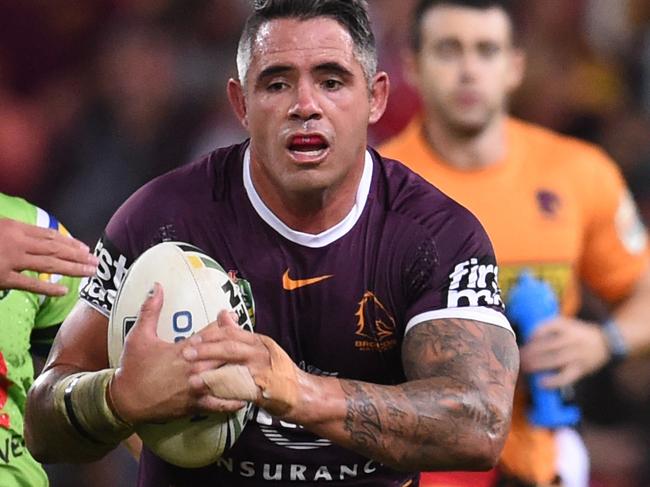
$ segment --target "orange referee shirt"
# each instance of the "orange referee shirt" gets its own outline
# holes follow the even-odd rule
[[[626,297],[648,265],[647,233],[619,171],[607,155],[594,146],[512,118],[506,121],[507,153],[504,159],[478,170],[460,170],[442,161],[426,141],[422,120],[417,117],[403,132],[378,148],[382,155],[399,160],[472,211],[483,224],[492,241],[499,264],[499,281],[506,304],[508,291],[522,269],[529,269],[552,285],[561,301],[562,313],[573,316],[579,305],[578,281],[582,280],[602,297],[612,303]],[[555,475],[555,446],[552,432],[528,424],[525,413],[527,396],[520,386],[516,393],[512,427],[500,462],[503,470],[529,482],[549,483]],[[445,480],[442,474],[438,483],[432,475],[423,485],[480,486],[475,479],[464,481]]]

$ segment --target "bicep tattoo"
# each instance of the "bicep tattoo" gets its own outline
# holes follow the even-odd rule
[[[496,326],[460,319],[447,319],[422,323],[411,330],[405,338],[402,349],[404,368],[408,381],[398,386],[380,386],[354,381],[340,381],[346,395],[347,411],[343,426],[355,448],[368,454],[390,451],[390,458],[382,458],[389,463],[419,465],[428,458],[437,458],[440,466],[457,466],[454,462],[462,445],[474,445],[483,438],[488,443],[499,443],[505,438],[512,404],[512,395],[518,372],[518,353],[513,336],[509,331]]]
[[[405,337],[402,349],[403,353],[403,362],[406,375],[410,380],[443,376],[460,379],[474,377],[477,372],[483,372],[493,379],[504,378],[517,375],[519,360],[513,335],[506,329],[493,325],[460,319],[442,319],[423,323],[413,328]]]

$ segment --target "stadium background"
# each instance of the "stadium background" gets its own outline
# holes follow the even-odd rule
[[[0,5],[0,191],[25,197],[56,214],[76,236],[93,245],[110,215],[130,193],[151,177],[243,136],[225,99],[225,81],[235,72],[234,57],[239,32],[249,8],[247,0],[1,0]],[[513,111],[526,119],[603,145],[621,166],[646,220],[650,222],[650,0],[518,0],[521,40],[528,53],[528,75],[513,103]],[[582,428],[592,456],[594,487],[650,487],[650,360],[637,360],[604,372],[578,388],[588,417]],[[400,73],[400,52],[404,45],[412,0],[369,0],[379,47],[381,68],[389,72],[392,80],[392,102],[382,121],[371,130],[373,144],[401,129],[418,107],[418,100]],[[120,449],[101,462],[87,466],[66,465],[49,468],[53,487],[94,485],[100,487],[132,485],[136,464]]]

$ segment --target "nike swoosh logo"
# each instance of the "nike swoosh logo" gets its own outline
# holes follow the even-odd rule
[[[283,288],[288,291],[292,291],[305,286],[312,285],[327,279],[333,277],[333,275],[327,275],[311,278],[294,280],[289,277],[289,269],[287,269],[283,275],[282,280]]]

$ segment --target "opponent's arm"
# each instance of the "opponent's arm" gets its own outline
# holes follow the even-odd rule
[[[22,274],[22,270],[30,270],[38,272],[76,276],[92,276],[96,270],[97,258],[90,253],[87,246],[74,238],[66,236],[53,229],[43,228],[7,218],[0,218],[0,289],[20,289],[41,294],[60,296],[68,292],[67,288],[59,284],[44,281]]]
[[[249,398],[275,416],[302,425],[319,435],[397,469],[410,470],[431,470],[438,469],[473,470],[490,468],[497,460],[509,429],[514,388],[518,371],[518,351],[512,333],[500,327],[461,319],[437,320],[420,324],[408,333],[403,344],[403,362],[408,381],[400,385],[386,386],[328,377],[315,376],[299,370],[271,338],[239,331],[225,312],[219,315],[219,326],[207,327],[189,341],[193,349],[185,352],[195,360],[195,376],[192,381],[197,393],[206,394],[200,403],[207,409],[214,397]],[[242,365],[249,370],[257,388],[253,391],[236,375],[230,375],[227,368],[214,368],[223,363]],[[236,381],[242,387],[237,391]]]

